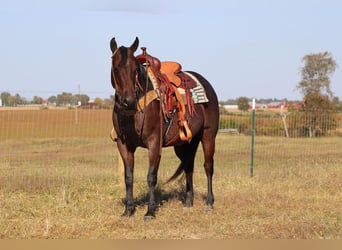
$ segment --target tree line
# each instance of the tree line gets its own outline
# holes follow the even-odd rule
[[[23,97],[18,94],[13,95],[8,92],[2,92],[0,95],[2,106],[9,106],[13,107],[17,106],[34,104],[32,105],[41,105],[45,104],[57,106],[63,106],[80,105],[90,102],[90,97],[86,94],[74,94],[67,92],[63,92],[59,94],[50,96],[46,99],[39,96],[34,96],[30,101]],[[103,98],[97,97],[93,100],[97,107],[102,108],[112,107],[114,103],[114,98],[112,94],[107,98]]]

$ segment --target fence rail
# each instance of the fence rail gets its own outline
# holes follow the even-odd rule
[[[110,139],[109,135],[111,128],[111,110],[81,110],[57,108],[53,109],[26,109],[14,108],[12,109],[0,109],[0,188],[25,189],[39,189],[62,184],[66,182],[78,179],[90,180],[94,178],[119,178],[118,157],[116,146]],[[267,169],[277,167],[280,173],[287,171],[287,166],[333,166],[342,167],[342,113],[314,112],[287,112],[289,113],[256,111],[255,120],[255,136],[254,161],[256,174],[267,174]],[[219,131],[215,157],[216,174],[234,175],[236,169],[245,169],[245,176],[249,175],[251,136],[251,112],[229,113],[221,114]],[[169,178],[179,163],[174,154],[172,148],[165,148],[163,151],[160,170],[160,178]],[[147,152],[140,148],[135,156],[137,165],[145,164],[143,169],[147,170]],[[203,155],[199,149],[196,159],[196,165],[202,166]],[[136,177],[145,179],[145,174],[141,174]]]

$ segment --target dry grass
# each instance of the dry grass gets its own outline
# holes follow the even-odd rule
[[[160,206],[155,220],[144,223],[143,216],[146,211],[146,177],[147,167],[146,152],[138,149],[134,193],[137,205],[136,214],[131,218],[122,218],[124,192],[117,165],[117,154],[114,146],[108,138],[108,128],[95,129],[94,123],[110,122],[107,113],[97,117],[94,122],[89,118],[83,116],[84,124],[80,123],[80,136],[63,136],[62,132],[45,130],[49,136],[42,135],[35,137],[23,132],[22,138],[12,138],[10,129],[5,130],[8,135],[0,134],[5,140],[0,140],[0,238],[34,238],[83,239],[94,238],[117,239],[262,239],[342,239],[342,158],[341,138],[293,139],[262,137],[256,137],[255,176],[249,178],[249,149],[250,137],[219,134],[214,179],[215,209],[208,213],[204,211],[204,197],[206,190],[206,181],[202,165],[202,155],[200,150],[196,160],[194,181],[195,193],[195,203],[193,208],[184,210],[182,202],[184,179],[166,185],[162,183],[173,173],[178,163],[171,148],[164,149],[159,176],[159,193]]]

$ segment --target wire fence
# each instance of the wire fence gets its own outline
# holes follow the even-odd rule
[[[38,190],[60,185],[72,181],[89,181],[107,178],[120,179],[121,173],[116,145],[111,141],[109,136],[112,126],[112,111],[105,109],[46,108],[36,107],[22,108],[0,108],[0,188]],[[280,173],[286,171],[288,166],[327,166],[342,167],[342,113],[316,111],[308,112],[284,112],[280,110],[268,111],[257,110],[255,117],[255,137],[254,160],[256,172],[266,174],[268,168],[278,168]],[[220,128],[217,140],[215,159],[215,167],[218,175],[234,175],[237,169],[244,169],[243,173],[248,177],[251,155],[251,112],[227,112],[220,115]],[[163,179],[170,177],[175,170],[179,163],[171,147],[163,150],[159,176]],[[147,150],[139,149],[136,154],[136,169],[142,169],[135,172],[135,177],[145,180],[147,171]],[[195,165],[202,166],[203,153],[198,149]]]

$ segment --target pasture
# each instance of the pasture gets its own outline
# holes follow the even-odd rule
[[[178,161],[174,155],[171,147],[163,150],[158,182],[159,189],[158,193],[160,204],[155,220],[144,222],[143,217],[146,211],[147,189],[146,179],[147,169],[146,151],[142,149],[137,150],[135,173],[134,194],[138,210],[132,218],[122,218],[124,190],[116,146],[109,138],[111,126],[111,110],[78,110],[77,117],[74,109],[28,110],[0,110],[0,239],[69,239],[73,238],[82,239],[245,239],[342,239],[342,142],[341,137],[293,138],[262,136],[255,137],[255,169],[253,178],[249,177],[250,151],[250,136],[220,133],[217,138],[214,180],[213,184],[215,197],[214,211],[204,212],[205,204],[203,197],[206,191],[206,179],[202,165],[202,153],[200,147],[196,158],[194,179],[195,199],[193,208],[184,210],[182,205],[184,179],[165,184],[178,165]]]

